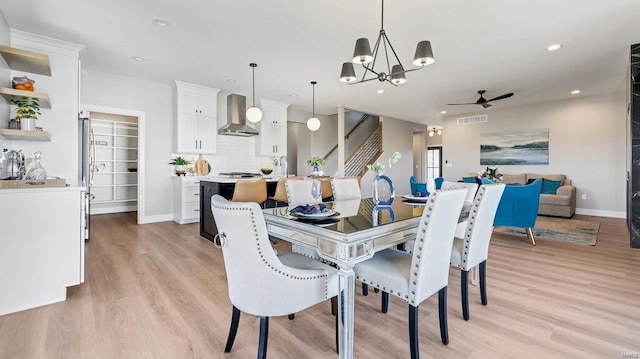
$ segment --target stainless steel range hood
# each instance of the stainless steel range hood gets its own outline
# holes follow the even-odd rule
[[[258,135],[259,133],[253,128],[247,125],[246,124],[246,97],[241,95],[233,94],[227,95],[227,124],[218,130],[218,134],[223,135],[243,136],[245,137]]]

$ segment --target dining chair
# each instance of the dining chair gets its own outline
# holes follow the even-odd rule
[[[257,359],[266,358],[267,352],[268,330],[269,317],[288,315],[310,307],[331,298],[333,305],[337,305],[338,283],[338,274],[336,269],[306,257],[291,252],[275,255],[268,241],[267,230],[262,211],[255,202],[230,202],[218,195],[214,195],[211,200],[211,208],[219,231],[214,240],[214,244],[222,250],[227,278],[229,297],[233,307],[231,324],[224,352],[231,352],[237,331],[241,312],[261,317]],[[337,334],[338,319],[336,315],[335,321]]]
[[[340,178],[342,179],[335,178],[331,180],[331,184],[333,195],[335,201],[339,201],[355,199],[362,199],[361,190],[359,182],[357,178],[354,177],[350,178]]]
[[[373,257],[354,266],[356,279],[378,288],[383,292],[383,314],[388,310],[388,295],[391,294],[408,302],[409,320],[409,340],[412,359],[419,359],[418,320],[418,308],[421,303],[432,295],[438,292],[440,331],[442,343],[448,345],[447,310],[446,297],[449,273],[449,266],[455,229],[463,206],[467,189],[438,190],[430,194],[421,217],[416,236],[416,244],[413,254],[389,248],[376,253]]]
[[[422,183],[421,182],[417,182],[414,176],[411,176],[409,180],[410,181],[410,185],[411,195],[416,195],[417,192],[420,192],[423,196],[429,192],[427,189],[427,184],[426,182]]]
[[[294,177],[282,178],[278,179],[275,190],[274,195],[267,198],[270,200],[275,201],[274,206],[278,208],[278,204],[287,204],[288,200],[286,189],[286,184],[285,186],[286,181],[295,180],[301,180],[304,178],[300,176],[296,176]]]
[[[267,199],[267,188],[265,179],[262,178],[258,179],[248,179],[238,180],[235,185],[231,201],[236,202],[253,202],[258,203],[261,207]]]
[[[450,261],[451,265],[461,269],[461,299],[463,316],[464,320],[469,320],[468,287],[468,274],[470,270],[479,265],[481,303],[487,306],[486,283],[486,265],[490,240],[492,235],[494,218],[505,187],[505,184],[481,185],[468,215],[466,229],[461,233],[455,233]]]
[[[296,181],[286,181],[285,185],[287,196],[287,201],[290,209],[300,205],[314,204],[316,200],[311,194],[312,180],[300,180]]]

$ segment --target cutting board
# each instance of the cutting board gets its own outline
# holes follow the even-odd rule
[[[199,176],[204,176],[210,173],[210,166],[207,160],[205,160],[202,156],[202,154],[199,154],[198,158],[195,163],[196,170],[196,174]]]

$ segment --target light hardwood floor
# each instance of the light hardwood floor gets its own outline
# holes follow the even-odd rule
[[[231,313],[221,252],[198,234],[198,224],[182,225],[170,222],[136,226],[134,213],[92,216],[92,239],[86,244],[86,282],[68,289],[68,301],[0,317],[0,358],[255,358],[259,319],[243,313],[232,353],[223,354]],[[424,358],[493,358],[508,357],[531,358],[621,358],[625,353],[640,354],[640,250],[630,249],[625,220],[577,216],[581,219],[601,221],[601,226],[596,247],[538,239],[534,248],[523,237],[494,233],[487,268],[489,305],[481,306],[477,287],[470,287],[470,320],[466,323],[461,316],[458,270],[451,270],[448,300],[450,345],[441,345],[438,326],[437,295],[420,306],[420,350]],[[391,297],[388,315],[380,312],[380,295],[372,292],[364,298],[358,289],[356,300],[355,358],[409,358],[407,308],[403,301]],[[335,358],[333,320],[328,302],[297,314],[292,322],[285,317],[271,318],[267,355],[271,358]],[[278,248],[283,251],[288,245],[280,241]]]

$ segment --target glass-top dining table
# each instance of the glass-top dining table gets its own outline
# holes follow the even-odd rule
[[[342,319],[339,323],[339,359],[353,359],[355,283],[354,265],[372,257],[375,252],[401,244],[409,240],[414,239],[423,210],[427,204],[406,202],[397,198],[390,206],[377,207],[371,198],[339,201],[325,203],[330,214],[326,216],[291,216],[289,207],[268,208],[263,210],[268,232],[272,236],[292,243],[294,249],[299,248],[308,252],[313,250],[318,257],[337,265],[340,277],[339,284],[343,299],[338,301]],[[460,220],[465,220],[472,204],[467,203],[462,210]]]

